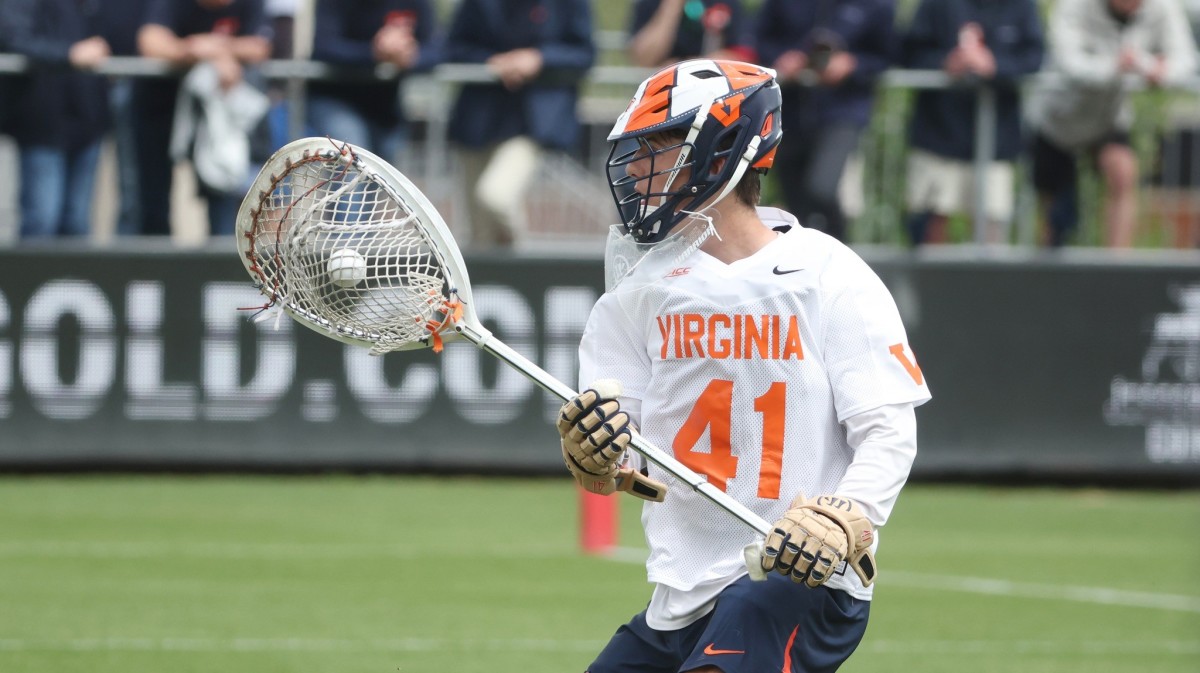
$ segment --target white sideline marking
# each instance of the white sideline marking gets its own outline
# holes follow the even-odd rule
[[[1191,656],[1200,654],[1200,641],[1181,641],[1175,640],[1153,641],[1114,641],[992,640],[888,640],[872,641],[868,640],[860,648],[880,654],[1019,654],[1066,654],[1079,655],[1156,654]]]
[[[1003,596],[1014,596],[1026,598],[1051,599],[1131,607],[1138,607],[1194,613],[1200,613],[1200,597],[1178,594],[1168,594],[1122,590],[1108,588],[1014,582],[1007,580],[897,571],[887,571],[881,581],[899,586]],[[617,548],[605,557],[620,562],[645,562],[647,552],[634,548]]]
[[[1200,597],[1178,594],[1168,594],[1121,590],[1102,587],[1091,587],[1017,582],[997,579],[953,576],[899,571],[888,571],[883,581],[901,586],[940,590],[958,591],[991,595],[1063,600],[1130,607],[1139,607],[1182,612],[1200,613]]]
[[[234,544],[194,542],[156,542],[20,540],[0,541],[0,558],[24,557],[126,559],[188,557],[227,560],[253,559],[284,560],[383,558],[416,560],[441,552],[409,545],[315,545],[276,543]],[[1091,587],[1015,582],[1007,580],[887,570],[883,582],[899,586],[1003,596],[1057,600],[1194,613],[1200,613],[1200,597],[1180,594],[1166,594]],[[549,545],[543,547],[489,548],[489,555],[496,558],[557,558],[578,556],[580,552],[575,546]],[[648,553],[646,549],[637,547],[617,547],[603,557],[621,563],[644,563]]]
[[[223,560],[292,560],[382,558],[415,560],[442,553],[411,545],[402,544],[342,545],[274,543],[212,543],[187,541],[169,542],[33,540],[0,541],[0,558],[41,557],[57,558],[138,559],[181,557],[204,558]],[[578,547],[565,545],[547,545],[543,547],[518,546],[508,547],[489,547],[488,552],[491,557],[514,558],[555,558],[579,555]]]
[[[0,638],[0,652],[31,651],[171,651],[198,652],[342,652],[351,651],[424,652],[471,650],[488,651],[599,652],[607,642],[602,640],[403,638],[391,639],[363,639],[283,638],[188,638],[107,637],[101,638],[43,639]]]
[[[96,651],[157,652],[299,652],[332,653],[372,651],[379,652],[447,652],[480,651],[535,652],[580,652],[597,653],[606,645],[604,640],[543,639],[464,639],[430,638],[363,639],[275,638],[192,638],[104,637],[106,638],[38,639],[0,638],[0,654],[8,652],[92,652]],[[1160,641],[1030,640],[906,640],[868,640],[861,648],[880,654],[966,654],[975,655],[1052,654],[1100,655],[1110,654],[1156,654],[1191,656],[1200,655],[1200,641],[1164,640]]]

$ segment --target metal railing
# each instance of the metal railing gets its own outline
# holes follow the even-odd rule
[[[427,185],[446,174],[448,156],[446,120],[453,89],[463,84],[494,82],[496,77],[482,64],[447,64],[436,65],[431,71],[407,75],[405,101],[414,118],[428,125],[420,169]],[[994,89],[986,84],[963,85],[940,71],[894,69],[885,72],[880,79],[880,87],[916,90],[972,87],[976,93],[976,119],[973,156],[973,202],[970,216],[976,242],[982,244],[986,233],[986,180],[988,169],[995,156],[996,98]],[[266,61],[256,67],[265,79],[289,82],[290,135],[295,138],[304,132],[303,82],[332,79],[391,80],[400,76],[399,70],[388,64],[370,69],[341,67],[317,61],[291,59]],[[582,79],[585,93],[581,106],[582,117],[594,124],[611,121],[627,102],[630,92],[653,70],[627,66],[595,66]],[[116,77],[178,77],[183,71],[162,60],[134,57],[113,57],[96,69],[96,73]],[[27,72],[33,67],[29,58],[15,54],[0,54],[0,73],[18,74]],[[1200,74],[1175,84],[1174,88],[1200,94]],[[1062,76],[1044,71],[1026,79],[1026,85],[1040,79],[1054,79]],[[1141,82],[1132,79],[1127,85],[1131,91],[1143,88]]]

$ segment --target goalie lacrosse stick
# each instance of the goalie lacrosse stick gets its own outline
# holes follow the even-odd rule
[[[445,222],[429,200],[402,173],[377,156],[358,147],[324,138],[305,138],[286,144],[267,161],[240,207],[236,224],[237,246],[243,264],[267,300],[262,309],[281,309],[306,327],[343,342],[369,348],[373,354],[430,347],[439,352],[445,341],[464,339],[496,357],[565,402],[578,393],[497,339],[476,317],[465,263]],[[634,431],[630,447],[764,537],[774,528],[765,520]],[[762,540],[746,546],[745,560],[752,579],[766,578],[761,566]]]

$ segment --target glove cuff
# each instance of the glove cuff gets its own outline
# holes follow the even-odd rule
[[[846,534],[849,547],[846,561],[857,573],[865,586],[869,586],[873,581],[876,574],[876,567],[870,548],[874,541],[874,527],[861,508],[852,499],[835,495],[823,495],[798,505],[803,508],[820,514],[835,522]]]

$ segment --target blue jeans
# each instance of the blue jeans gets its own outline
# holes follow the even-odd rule
[[[236,219],[243,195],[218,192],[207,187],[197,180],[198,192],[206,200],[210,236],[225,236],[234,234]]]
[[[19,198],[21,213],[20,237],[24,239],[47,238],[58,236],[87,236],[90,232],[91,205],[101,142],[97,141],[75,152],[44,146],[23,146],[19,148],[21,179]]]
[[[120,204],[117,223],[117,232],[123,236],[140,234],[142,230],[137,162],[138,161],[136,144],[139,124],[138,114],[133,99],[133,80],[128,78],[119,78],[111,82],[109,90],[109,102],[113,125],[113,132],[116,148]]]
[[[392,164],[407,141],[407,130],[404,125],[387,125],[372,121],[361,114],[352,106],[338,99],[320,96],[313,96],[308,99],[308,121],[314,132],[320,136],[328,136],[336,140],[345,141],[364,148],[378,155]]]

